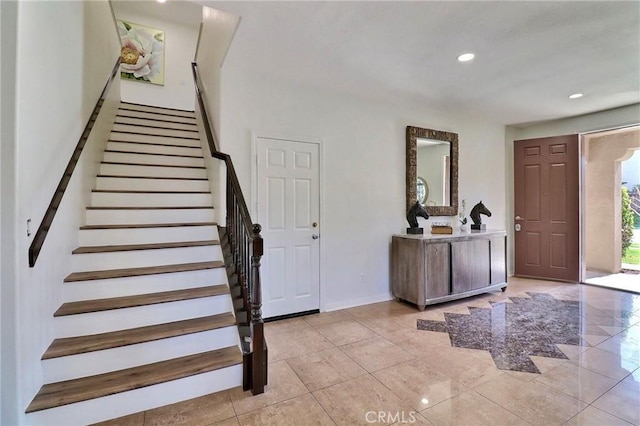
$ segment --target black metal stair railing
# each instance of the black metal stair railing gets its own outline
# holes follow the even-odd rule
[[[223,161],[226,167],[226,226],[221,236],[228,276],[238,323],[243,338],[244,366],[244,390],[251,390],[254,395],[263,393],[267,382],[267,345],[264,336],[264,323],[261,310],[262,302],[260,271],[260,264],[263,253],[263,243],[260,224],[253,224],[230,156],[218,150],[205,102],[196,62],[191,62],[197,98],[206,137],[212,157]],[[241,305],[236,307],[235,299]]]

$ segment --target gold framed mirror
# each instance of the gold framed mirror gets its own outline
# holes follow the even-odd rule
[[[406,132],[406,212],[417,200],[421,202],[429,214],[433,216],[454,216],[458,214],[458,135],[454,133],[422,128],[407,125]],[[419,200],[418,177],[422,179],[429,189],[428,193]]]

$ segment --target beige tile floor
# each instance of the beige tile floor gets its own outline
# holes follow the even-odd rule
[[[380,424],[453,425],[640,425],[640,296],[598,287],[512,278],[506,293],[492,293],[432,307],[422,312],[407,304],[392,301],[266,324],[266,335],[270,351],[269,384],[264,394],[255,396],[238,388],[113,420],[104,425],[357,425]],[[488,301],[504,300],[510,296],[526,297],[528,291],[549,293],[558,299],[581,301],[598,310],[590,316],[590,308],[582,312],[583,336],[593,347],[558,345],[569,359],[531,357],[541,374],[499,370],[487,351],[451,347],[448,334],[416,330],[416,319],[444,320],[444,312],[469,314],[467,307],[489,307]]]

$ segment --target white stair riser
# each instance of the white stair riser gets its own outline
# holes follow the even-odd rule
[[[191,166],[204,167],[204,158],[199,158],[183,157],[137,153],[104,152],[104,162],[126,162],[140,164],[169,165]]]
[[[136,105],[124,103],[120,105],[120,109],[154,113],[160,116],[170,115],[168,116],[178,116],[182,117],[195,118],[194,112],[190,111],[175,110],[164,108],[145,105]]]
[[[91,209],[86,211],[86,225],[114,225],[137,224],[185,223],[210,222],[214,222],[214,211],[211,207],[206,209],[168,209],[146,210],[93,210]]]
[[[174,167],[152,166],[127,165],[115,164],[108,164],[102,163],[100,166],[100,174],[105,175],[127,176],[172,177],[201,178],[206,178],[206,170],[199,168],[180,168]]]
[[[228,327],[137,344],[86,353],[43,360],[43,376],[44,383],[51,383],[110,372],[194,354],[239,345],[239,339],[236,325]]]
[[[97,177],[96,189],[101,190],[123,190],[146,191],[210,191],[209,182],[205,180],[181,180],[136,178],[114,177]]]
[[[191,139],[198,136],[197,132],[182,130],[167,129],[152,127],[145,127],[123,124],[114,124],[112,128],[113,132],[128,132],[139,133],[162,136],[167,136],[179,138],[184,138]]]
[[[131,277],[63,283],[62,290],[63,300],[70,302],[86,300],[90,299],[120,297],[193,288],[215,285],[227,284],[227,277],[224,267],[211,269]]]
[[[183,139],[170,137],[156,136],[135,134],[112,131],[109,138],[110,140],[119,141],[145,142],[149,143],[171,145],[175,145],[189,147],[201,147],[201,143],[199,140],[187,139]]]
[[[94,207],[188,207],[190,206],[195,207],[212,206],[212,201],[211,194],[205,193],[130,193],[108,192],[93,192],[91,195],[91,205]]]
[[[217,227],[212,226],[194,226],[154,228],[114,229],[101,229],[79,230],[79,246],[92,246],[137,244],[207,240],[218,239]]]
[[[173,122],[180,123],[188,123],[195,124],[196,120],[194,116],[190,117],[184,117],[172,115],[158,114],[147,112],[138,111],[134,111],[130,109],[122,109],[118,111],[118,119],[126,117],[134,117],[153,120],[160,120]]]
[[[74,254],[71,259],[72,271],[77,272],[83,272],[99,270],[107,270],[157,266],[171,264],[192,263],[222,260],[222,253],[219,246],[209,245],[209,246],[175,248],[162,249],[140,250],[100,253],[90,253]]]
[[[184,155],[202,157],[202,148],[198,147],[177,147],[162,145],[143,144],[127,142],[117,142],[111,141],[107,143],[107,150],[118,151],[138,152],[142,153],[161,154]]]
[[[29,425],[38,426],[63,425],[83,425],[95,423],[163,406],[232,388],[242,386],[242,365],[241,364],[160,384],[99,398],[31,413],[26,416]]]
[[[101,333],[183,320],[229,312],[233,309],[230,297],[226,294],[218,296],[209,297],[128,308],[56,317],[54,321],[55,336],[59,338]]]
[[[155,126],[174,129],[179,130],[197,130],[197,126],[195,126],[195,123],[187,124],[189,123],[178,123],[167,120],[162,116],[156,116],[152,119],[145,119],[137,118],[125,117],[118,116],[116,119],[116,123],[121,124],[131,124],[143,126]]]
[[[242,364],[211,372],[100,398],[28,414],[25,423],[46,425],[57,424],[73,425],[90,424],[174,403],[242,385]],[[49,383],[117,370],[238,344],[237,330],[235,326],[134,345],[43,361],[44,382]],[[104,161],[150,164],[203,165],[203,160],[136,153],[186,155],[202,155],[201,140],[149,135],[134,133],[151,133],[161,135],[182,135],[188,138],[198,137],[198,133],[186,131],[196,128],[179,122],[195,123],[195,115],[191,113],[124,104],[125,109],[135,109],[150,112],[120,111],[121,114],[171,121],[167,123],[118,117],[125,125],[116,124],[111,139],[140,143],[109,142],[109,150],[134,152],[134,154],[106,153]],[[217,296],[54,318],[54,335],[60,338],[99,333],[171,322],[232,311],[232,301],[228,294]],[[227,280],[224,267],[204,270],[68,283],[63,284],[63,299],[69,302],[149,293],[225,284]],[[100,269],[135,267],[216,260],[222,257],[220,246],[73,255],[73,272]],[[213,226],[107,230],[79,230],[80,245],[136,244],[218,239],[217,227]],[[213,221],[213,209],[137,210],[99,210],[87,209],[87,224],[171,223]],[[208,181],[155,180],[151,179],[98,178],[97,189],[153,191],[209,191]],[[134,166],[101,164],[100,173],[104,175],[194,178],[207,178],[206,170],[200,169],[153,166]],[[93,193],[92,205],[113,206],[112,202],[123,202],[125,206],[173,205],[181,194],[155,194],[149,199],[146,194]],[[196,195],[205,195],[210,206],[212,197],[208,194],[186,194],[185,198]],[[197,206],[203,199],[197,198]]]

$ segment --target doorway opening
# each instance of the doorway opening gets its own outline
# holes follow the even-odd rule
[[[583,183],[582,187],[583,211],[582,223],[583,235],[581,276],[584,283],[640,293],[640,264],[627,263],[629,257],[623,257],[623,199],[625,190],[630,196],[628,202],[632,208],[640,197],[640,125],[620,129],[583,135],[582,144]],[[631,229],[630,239],[632,251],[626,250],[631,255],[636,246],[640,254],[640,230]],[[639,194],[636,199],[636,190]]]

